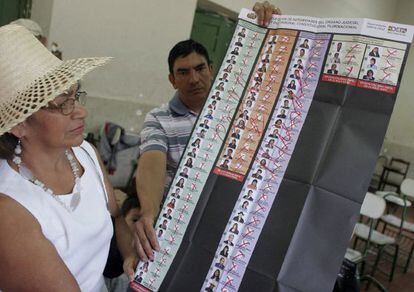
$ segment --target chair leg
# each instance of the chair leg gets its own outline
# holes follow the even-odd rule
[[[360,281],[360,282],[367,281],[369,283],[371,283],[372,282],[379,290],[383,292],[387,292],[387,289],[376,279],[369,275],[368,275],[361,276]]]
[[[404,268],[404,273],[407,273],[409,266],[411,258],[413,254],[414,248],[414,238],[413,241],[411,249],[408,256],[406,264]]]
[[[384,235],[387,225],[388,224],[384,221],[383,223],[383,227],[382,232]]]
[[[351,248],[356,249],[358,238],[359,237],[355,237],[354,244],[353,242],[353,247]]]
[[[372,268],[370,276],[373,278],[377,268],[379,262],[382,255],[382,253],[384,246],[380,246],[378,249],[377,256],[375,260],[375,262]],[[368,290],[370,286],[371,282],[368,282],[366,288],[366,290]]]
[[[393,279],[393,277],[397,261],[398,258],[399,246],[397,243],[395,246],[395,251],[394,255],[393,260],[391,271],[389,278],[390,283]]]

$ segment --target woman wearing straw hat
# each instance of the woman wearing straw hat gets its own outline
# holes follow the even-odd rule
[[[0,26],[0,241],[0,291],[105,291],[102,274],[107,258],[112,231],[110,214],[116,218],[119,248],[124,257],[124,269],[131,278],[136,260],[128,229],[117,208],[112,190],[105,176],[95,151],[83,138],[84,122],[87,112],[80,104],[84,93],[79,91],[77,81],[90,71],[107,62],[108,58],[85,58],[63,62],[55,57],[23,27],[15,25]]]

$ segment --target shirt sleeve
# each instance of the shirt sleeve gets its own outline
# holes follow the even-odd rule
[[[146,116],[141,134],[141,139],[140,152],[141,154],[147,151],[154,150],[163,151],[161,152],[167,153],[168,149],[168,142],[165,131],[155,113],[150,111]]]

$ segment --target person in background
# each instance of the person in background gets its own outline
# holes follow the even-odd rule
[[[86,109],[82,106],[86,93],[79,90],[78,82],[85,74],[107,62],[110,58],[84,58],[63,62],[54,56],[26,29],[17,25],[5,25],[0,28],[0,134],[0,289],[4,291],[102,291],[105,287],[103,274],[112,235],[111,214],[116,220],[118,245],[124,260],[123,267],[129,278],[133,279],[137,258],[131,245],[132,239],[129,229],[116,204],[112,189],[96,150],[87,142],[83,140],[84,122],[87,115]]]
[[[19,19],[13,21],[9,24],[13,24],[22,26],[28,30],[30,32],[45,46],[47,46],[47,38],[45,37],[42,29],[38,23],[30,19],[23,18],[19,18]]]
[[[111,245],[106,266],[103,273],[106,286],[109,292],[123,292],[127,291],[129,284],[129,280],[127,276],[123,271],[123,262],[121,254],[117,246],[116,234],[111,241]],[[129,228],[133,233],[135,222],[139,219],[141,211],[140,205],[138,200],[136,196],[127,196],[125,193],[126,197],[121,201],[116,201],[121,210],[122,215],[124,218]],[[118,189],[117,194],[121,193]]]
[[[47,39],[45,35],[44,34],[42,29],[38,23],[30,19],[22,18],[16,20],[11,22],[10,24],[13,24],[22,26],[32,33],[43,45],[47,47]],[[59,50],[57,42],[53,42],[51,46],[51,53],[57,57],[58,59],[62,60],[62,51]]]
[[[209,92],[212,83],[213,73],[211,62],[207,50],[200,44],[192,40],[178,42],[171,50],[168,57],[169,73],[168,78],[176,93],[167,105],[153,110],[147,114],[141,134],[141,145],[136,178],[137,191],[142,208],[142,215],[135,225],[134,243],[140,259],[146,261],[154,259],[153,250],[159,251],[158,240],[153,226],[160,210],[160,206],[165,198],[167,188],[177,169],[178,165],[191,133],[194,124],[201,110]],[[265,26],[269,24],[272,14],[280,14],[280,10],[266,1],[262,3],[255,3],[253,9],[258,17],[258,23]]]

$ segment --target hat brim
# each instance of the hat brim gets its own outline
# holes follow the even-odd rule
[[[97,57],[93,58],[82,58],[64,61],[54,68],[42,76],[34,80],[26,89],[22,90],[2,108],[0,108],[0,113],[2,116],[0,127],[0,136],[14,128],[13,127],[22,122],[40,109],[45,106],[57,96],[61,94],[71,86],[81,79],[88,73],[98,67],[102,66],[112,59],[111,57]]]

